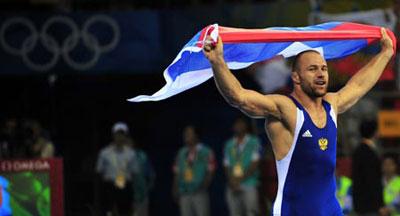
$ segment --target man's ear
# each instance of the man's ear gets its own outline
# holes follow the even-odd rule
[[[297,71],[293,71],[291,74],[291,78],[292,78],[294,84],[300,84],[300,79],[299,75]]]

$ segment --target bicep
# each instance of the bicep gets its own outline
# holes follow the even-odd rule
[[[365,90],[360,86],[351,83],[347,83],[344,87],[337,92],[332,94],[335,95],[335,99],[337,108],[338,115],[346,111],[350,108],[356,103],[357,103],[360,98],[365,94]]]
[[[268,115],[272,115],[276,117],[280,118],[280,112],[277,105],[275,99],[280,96],[276,95],[264,95],[255,91],[246,89],[242,89],[241,96],[242,100],[238,108],[249,116],[257,118],[263,118],[267,116]]]
[[[339,114],[343,113],[353,106],[358,100],[361,96],[357,96],[356,89],[352,92],[348,86],[345,86],[337,92],[333,93],[329,93],[323,98],[326,100],[333,106],[336,113],[337,114]]]

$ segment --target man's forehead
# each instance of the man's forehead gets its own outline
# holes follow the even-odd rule
[[[326,65],[326,61],[325,60],[321,54],[315,51],[309,51],[302,53],[300,57],[299,56],[299,60],[302,64],[311,65]]]

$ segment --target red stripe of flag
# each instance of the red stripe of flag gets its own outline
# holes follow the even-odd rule
[[[224,43],[251,43],[274,42],[282,42],[305,41],[332,40],[343,40],[366,39],[368,44],[379,40],[381,37],[380,27],[351,23],[343,23],[330,30],[314,31],[292,31],[276,30],[254,29],[244,29],[224,27],[219,26],[219,34]],[[387,30],[389,35],[394,43],[394,50],[396,50],[396,39],[393,33],[389,30]]]

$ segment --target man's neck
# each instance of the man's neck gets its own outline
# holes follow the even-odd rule
[[[308,110],[317,110],[323,108],[322,103],[322,97],[311,97],[306,94],[301,90],[294,90],[291,95],[300,102],[302,106],[303,106]]]
[[[388,182],[396,176],[395,174],[388,174],[390,175],[385,175],[384,178],[385,181]]]
[[[372,148],[375,148],[375,141],[374,143],[373,139],[363,138],[362,140],[362,144],[363,143],[368,146]]]
[[[242,134],[237,134],[236,137],[237,144],[242,144],[246,136],[246,133],[240,133]]]
[[[124,146],[123,144],[114,144],[114,147],[116,151],[122,151]]]
[[[237,139],[241,139],[245,138],[245,137],[247,133],[246,132],[242,132],[240,133],[236,133],[235,135]]]
[[[195,150],[197,145],[196,143],[191,143],[193,144],[188,145],[188,149],[191,151]]]

